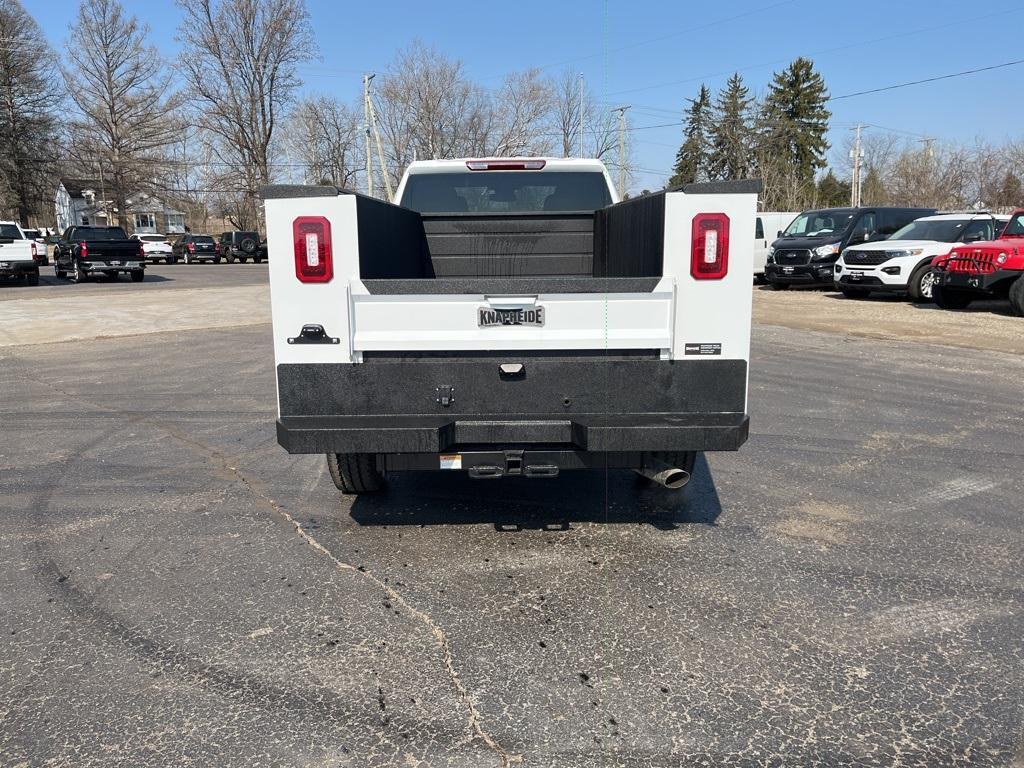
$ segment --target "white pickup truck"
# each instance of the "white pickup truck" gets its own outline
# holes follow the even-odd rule
[[[39,265],[41,258],[38,253],[45,254],[45,246],[39,244],[25,235],[19,224],[11,221],[0,221],[0,278],[15,278],[23,280],[33,287],[39,284]]]
[[[619,202],[604,165],[595,160],[539,158],[486,158],[412,163],[399,186],[394,204],[327,186],[275,186],[264,189],[278,394],[277,440],[290,453],[325,453],[334,483],[347,494],[381,489],[387,473],[405,470],[462,470],[474,478],[554,477],[563,469],[629,467],[669,489],[687,483],[698,451],[739,449],[748,435],[747,390],[751,313],[752,238],[759,181],[697,184]]]

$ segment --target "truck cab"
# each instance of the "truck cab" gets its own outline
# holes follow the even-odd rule
[[[264,189],[278,393],[277,440],[291,453],[325,453],[333,481],[345,493],[380,490],[388,473],[406,470],[462,471],[477,479],[554,477],[564,470],[592,467],[628,467],[669,488],[684,486],[699,450],[736,450],[746,440],[749,422],[746,411],[751,305],[752,239],[758,182],[694,184],[620,202],[600,161],[556,158],[476,158],[412,163],[403,177],[394,204],[328,186],[275,186]]]
[[[997,298],[1009,299],[1012,310],[1019,316],[1024,316],[1024,208],[1013,212],[997,239],[955,246],[947,255],[938,257],[933,262],[935,281],[933,291],[935,303],[945,309],[964,309],[974,300]]]

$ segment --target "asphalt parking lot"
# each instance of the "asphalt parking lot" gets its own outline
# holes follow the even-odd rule
[[[685,492],[674,494],[646,485],[630,472],[584,473],[549,479],[476,483],[458,475],[413,474],[395,477],[384,495],[351,501],[334,490],[321,457],[285,455],[274,440],[275,389],[269,325],[257,314],[235,327],[168,327],[167,332],[0,348],[0,766],[618,766],[747,765],[1007,766],[1024,762],[1024,587],[1022,358],[1004,351],[895,339],[838,325],[827,333],[810,325],[843,305],[821,294],[766,296],[757,291],[750,398],[752,439],[739,453],[708,455]],[[217,266],[159,266],[181,287]],[[960,338],[971,337],[973,313],[948,313],[922,324],[960,322]],[[1013,340],[1013,318],[996,317],[993,334]],[[266,267],[231,265],[244,281]],[[167,306],[181,304],[191,293],[167,290]]]

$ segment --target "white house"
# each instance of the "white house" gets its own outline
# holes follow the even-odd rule
[[[67,227],[75,225],[106,225],[109,213],[112,220],[118,220],[117,210],[110,198],[110,190],[96,179],[80,179],[62,178],[59,182],[55,198],[55,212],[58,231],[64,231]],[[127,214],[131,217],[131,232],[176,234],[185,232],[185,213],[167,205],[165,201],[146,193],[134,193],[126,199]]]

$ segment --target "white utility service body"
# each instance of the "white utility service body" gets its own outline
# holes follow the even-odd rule
[[[746,395],[750,344],[752,244],[758,182],[697,184],[619,203],[599,161],[539,158],[414,162],[398,189],[395,205],[331,187],[281,186],[264,189],[279,411],[278,441],[292,453],[325,453],[340,489],[375,490],[384,472],[408,469],[464,469],[473,477],[552,476],[564,469],[598,466],[631,467],[665,484],[656,469],[690,469],[697,450],[736,450],[747,437]]]

